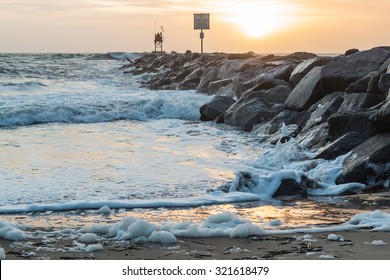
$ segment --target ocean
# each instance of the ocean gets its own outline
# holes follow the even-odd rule
[[[103,54],[0,54],[0,228],[6,224],[19,231],[51,227],[57,230],[71,229],[60,234],[73,233],[90,225],[89,231],[106,234],[108,230],[94,228],[93,224],[108,224],[120,229],[135,223],[142,234],[113,234],[119,239],[148,238],[155,229],[170,231],[176,236],[227,236],[235,229],[238,236],[260,233],[259,228],[273,230],[315,226],[346,222],[361,211],[351,207],[351,201],[336,195],[348,189],[360,186],[355,184],[336,186],[335,181],[342,170],[343,157],[331,161],[311,159],[311,153],[297,142],[280,143],[273,145],[261,143],[261,136],[212,122],[199,122],[199,108],[213,97],[194,91],[152,91],[142,87],[142,83],[150,78],[152,74],[134,76],[121,70],[125,58],[136,59],[140,54],[126,53]],[[304,175],[320,181],[322,189],[317,190],[308,198],[278,200],[271,197],[283,179],[299,179]],[[241,170],[255,175],[257,186],[251,189],[225,193],[218,188],[230,181],[234,185]],[[236,226],[243,224],[257,225],[255,229],[251,226],[238,230]],[[19,240],[22,235],[13,232],[10,239]],[[202,226],[203,230],[190,228],[194,224]]]

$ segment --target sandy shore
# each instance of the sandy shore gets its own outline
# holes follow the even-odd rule
[[[100,242],[103,246],[103,250],[90,253],[69,251],[68,247],[72,244],[72,240],[58,240],[49,247],[42,246],[42,240],[29,240],[29,243],[12,242],[0,239],[0,243],[6,253],[7,260],[29,259],[74,260],[85,259],[108,260],[125,260],[129,259],[156,260],[216,259],[243,260],[249,259],[294,260],[336,259],[347,260],[390,260],[390,233],[360,230],[351,232],[346,231],[334,233],[341,236],[344,240],[336,241],[327,240],[329,233],[303,234],[260,236],[244,238],[180,238],[176,244],[166,245],[148,243],[144,244],[120,243],[110,240]]]

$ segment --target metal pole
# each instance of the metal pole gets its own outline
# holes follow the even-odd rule
[[[201,29],[200,37],[201,41],[201,54],[203,54],[203,42],[204,36],[203,29]]]

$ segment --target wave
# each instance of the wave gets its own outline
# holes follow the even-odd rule
[[[26,126],[51,123],[92,123],[109,122],[123,120],[130,120],[145,121],[153,119],[169,119],[198,120],[200,116],[199,108],[203,103],[208,101],[203,98],[183,100],[184,97],[175,99],[173,94],[172,96],[152,96],[149,98],[140,98],[133,100],[104,100],[104,102],[97,101],[78,104],[76,99],[69,104],[52,104],[38,103],[15,107],[3,107],[0,113],[0,127],[13,127]]]
[[[0,213],[3,214],[33,212],[58,211],[86,210],[97,209],[107,206],[113,209],[119,209],[124,208],[128,209],[139,208],[156,208],[167,207],[171,208],[182,207],[196,207],[208,205],[225,204],[235,202],[243,202],[258,201],[259,199],[256,195],[245,193],[241,193],[237,192],[228,194],[220,192],[214,192],[201,197],[196,197],[185,199],[164,199],[142,200],[116,201],[75,201],[63,203],[41,204],[20,205],[2,206],[0,208]]]
[[[90,60],[124,60],[128,59],[133,60],[138,58],[143,55],[141,54],[143,53],[137,53],[117,52],[107,52],[109,53],[101,54],[94,54],[87,56],[87,59]]]
[[[15,87],[22,88],[29,87],[27,88],[33,87],[37,87],[35,86],[42,87],[40,86],[46,87],[47,85],[41,82],[33,81],[28,81],[26,82],[0,82],[0,86],[5,87]]]

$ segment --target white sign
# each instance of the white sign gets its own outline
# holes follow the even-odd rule
[[[200,29],[210,29],[210,16],[207,12],[207,14],[199,13],[201,14],[194,14],[194,28],[195,30]]]

